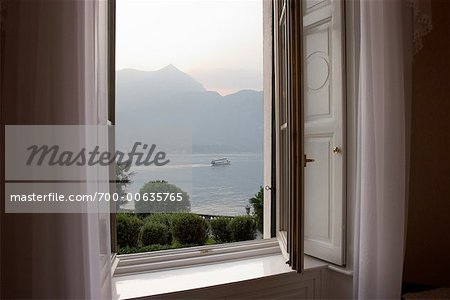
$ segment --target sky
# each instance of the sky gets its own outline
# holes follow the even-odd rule
[[[147,71],[152,71],[160,69],[167,65],[172,64],[182,71],[187,73],[195,78],[209,90],[217,91],[222,94],[229,94],[242,89],[262,90],[262,23],[262,0],[204,0],[200,1],[184,0],[118,0],[116,8],[116,70],[130,68]]]

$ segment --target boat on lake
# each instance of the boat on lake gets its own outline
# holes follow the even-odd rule
[[[211,161],[211,166],[219,166],[230,165],[231,163],[229,159],[225,157],[224,158],[216,159]]]

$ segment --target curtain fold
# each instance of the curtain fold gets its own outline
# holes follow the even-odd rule
[[[360,48],[358,114],[357,129],[357,195],[355,253],[355,296],[359,299],[399,299],[401,293],[404,247],[407,182],[407,98],[410,94],[405,90],[408,75],[404,71],[409,69],[405,64],[404,30],[403,22],[404,2],[397,0],[361,0],[360,5]]]
[[[99,0],[82,1],[28,0],[2,1],[1,10],[2,20],[2,72],[1,77],[2,125],[106,125],[108,90],[107,79],[108,65],[107,36],[107,1]],[[111,263],[109,227],[109,215],[103,207],[99,206],[88,212],[74,214],[8,214],[1,212],[1,254],[2,274],[0,298],[11,299],[111,299]],[[102,188],[99,184],[87,182],[86,192]],[[91,174],[90,180],[99,175]],[[0,197],[5,201],[4,192]]]
[[[412,15],[410,15],[412,20],[413,40],[413,49],[415,55],[423,48],[423,38],[433,29],[432,18],[431,4],[431,0],[408,0],[412,10]]]

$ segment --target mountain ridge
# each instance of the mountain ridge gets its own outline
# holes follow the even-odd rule
[[[237,91],[224,95],[221,94],[217,91],[213,89],[208,89],[204,88],[204,84],[194,76],[186,72],[182,71],[174,65],[173,64],[169,64],[157,70],[148,71],[146,70],[141,70],[133,68],[127,68],[121,69],[116,71],[116,74],[131,73],[142,74],[146,74],[150,73],[155,74],[165,72],[171,72],[180,73],[188,77],[203,87],[204,89],[205,90],[218,93],[222,96],[227,96],[246,91],[249,91],[262,92],[262,90],[246,88],[237,90]]]
[[[143,71],[131,69],[117,72],[117,121],[117,126],[126,127],[130,139],[137,132],[151,128],[156,122],[180,125],[190,130],[192,137],[192,143],[194,151],[199,152],[211,151],[238,152],[262,152],[263,108],[263,92],[246,89],[224,96],[214,91],[208,91],[198,82],[189,75],[181,71],[173,65],[169,65],[157,71]],[[152,132],[152,134],[165,134]]]

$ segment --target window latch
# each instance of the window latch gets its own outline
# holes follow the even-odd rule
[[[309,163],[316,161],[313,159],[307,158],[306,154],[304,154],[304,167],[306,167],[308,162]]]

